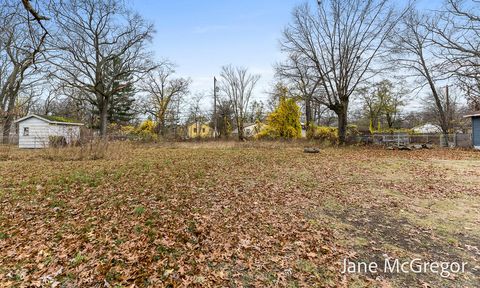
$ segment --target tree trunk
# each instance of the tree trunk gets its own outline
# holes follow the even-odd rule
[[[159,135],[162,139],[165,135],[165,119],[161,118],[163,119],[160,119],[159,124]]]
[[[243,121],[238,121],[238,136],[240,141],[243,141],[244,139],[244,128]]]
[[[158,121],[156,129],[158,130],[157,133],[160,138],[162,138],[165,136],[166,124],[166,109],[167,108],[163,107],[158,111],[157,123]]]
[[[440,124],[442,131],[444,135],[444,143],[445,147],[448,147],[448,138],[449,122],[439,96],[433,84],[431,84],[432,89],[432,93],[434,97],[435,101],[437,107],[440,120]]]
[[[333,111],[337,114],[338,120],[338,130],[339,144],[343,146],[346,142],[347,122],[347,109],[342,105]]]
[[[307,96],[305,100],[305,108],[306,124],[305,122],[306,130],[308,131],[310,127],[312,120],[312,114],[311,101],[311,97],[309,96]]]
[[[9,144],[10,137],[10,133],[13,120],[13,115],[10,114],[12,113],[7,113],[7,117],[6,115],[5,120],[3,127],[3,143],[5,144]]]
[[[15,96],[11,95],[9,100],[8,107],[7,106],[5,121],[3,127],[3,143],[5,144],[9,144],[10,137],[10,133],[14,118],[14,114],[13,111],[15,107]]]
[[[99,108],[100,116],[100,135],[102,138],[106,138],[107,134],[108,118],[108,99],[106,98],[104,98],[102,103]]]
[[[444,135],[444,143],[447,148],[448,146],[448,136],[449,122],[447,119],[446,114],[439,95],[433,79],[431,76],[422,54],[420,54],[420,59],[423,70],[429,86],[433,95],[438,112],[439,120],[442,131]],[[447,103],[448,101],[448,89],[447,91]]]
[[[386,116],[387,124],[389,129],[393,129],[394,124],[395,120],[394,122],[394,117],[391,115],[387,113]]]

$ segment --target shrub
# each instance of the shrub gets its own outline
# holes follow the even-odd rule
[[[319,126],[314,126],[313,128],[312,126],[311,138],[317,140],[328,142],[331,144],[337,144],[339,139],[338,134],[338,129],[333,127]]]
[[[412,129],[408,129],[402,128],[398,129],[392,128],[388,128],[386,129],[378,130],[373,132],[372,134],[396,134],[403,133],[411,135],[418,134]]]
[[[270,139],[281,138],[289,139],[296,138],[301,138],[302,127],[300,121],[300,108],[296,103],[295,99],[286,97],[286,89],[281,89],[281,93],[280,102],[277,108],[273,112],[268,115],[267,120],[267,125],[258,133],[256,137],[257,139],[264,138],[272,138]]]
[[[136,129],[134,126],[130,125],[125,125],[127,126],[122,126],[121,128],[121,132],[127,135],[132,134],[136,133],[135,132],[135,128]]]
[[[359,135],[360,137],[360,131],[359,133],[357,125],[352,124],[348,124],[350,125],[347,125],[346,136],[347,138],[347,142],[356,142],[358,137]]]
[[[138,139],[136,140],[145,141],[154,141],[158,139],[158,136],[155,129],[156,125],[154,121],[148,119],[143,122],[135,129],[129,131]]]
[[[67,142],[65,137],[63,136],[49,136],[49,146],[54,148],[63,147],[67,146]]]
[[[255,138],[258,139],[276,139],[280,137],[280,135],[277,130],[272,127],[269,125],[264,125],[260,131],[256,134],[255,133]]]

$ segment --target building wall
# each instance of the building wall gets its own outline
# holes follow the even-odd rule
[[[78,126],[70,125],[66,125],[50,124],[49,131],[49,135],[54,136],[64,136],[68,145],[80,138],[80,127]]]
[[[19,123],[19,148],[47,148],[49,145],[49,136],[65,136],[67,143],[71,143],[80,137],[80,127],[72,125],[65,125],[51,124],[47,122],[34,117],[32,117]],[[28,135],[25,135],[25,128],[28,128]]]
[[[19,148],[43,148],[48,147],[49,123],[33,117],[30,118],[25,120],[19,123]],[[25,134],[27,128],[28,130],[28,135]]]
[[[211,129],[208,125],[204,124],[190,124],[192,125],[188,126],[188,137],[191,138],[198,138],[196,137],[204,138],[211,137],[212,133]]]
[[[480,116],[476,116],[478,117],[472,117],[472,134],[473,146],[478,149],[480,149]]]

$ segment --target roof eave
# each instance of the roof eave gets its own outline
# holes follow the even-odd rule
[[[52,121],[50,121],[50,124],[63,125],[79,126],[84,126],[84,124],[82,123],[65,122]]]
[[[464,116],[464,118],[479,117],[480,115],[480,111],[475,111],[471,113]]]
[[[18,123],[31,118],[33,117],[46,122],[49,123],[53,122],[49,120],[39,116],[35,114],[31,114],[29,115],[28,115],[14,121],[14,123]]]
[[[20,122],[28,119],[34,117],[38,119],[42,120],[50,124],[63,125],[82,126],[84,126],[84,124],[82,123],[66,122],[52,121],[48,119],[35,114],[31,114],[14,121],[14,123],[18,123]]]

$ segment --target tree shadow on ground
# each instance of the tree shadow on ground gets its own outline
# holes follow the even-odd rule
[[[391,283],[396,287],[480,287],[480,253],[479,248],[480,240],[477,236],[463,234],[447,235],[434,230],[412,224],[406,219],[387,211],[379,209],[363,209],[356,208],[343,210],[326,210],[327,215],[334,218],[342,223],[344,227],[344,234],[346,242],[355,252],[355,259],[349,259],[355,262],[377,262],[380,273],[364,275],[380,281],[385,280]],[[418,274],[412,273],[384,273],[385,258],[398,259],[402,262],[418,258],[428,262],[436,261],[441,262],[467,262],[465,273],[459,274],[453,274],[447,278],[442,278],[439,274],[431,273],[422,273]]]

